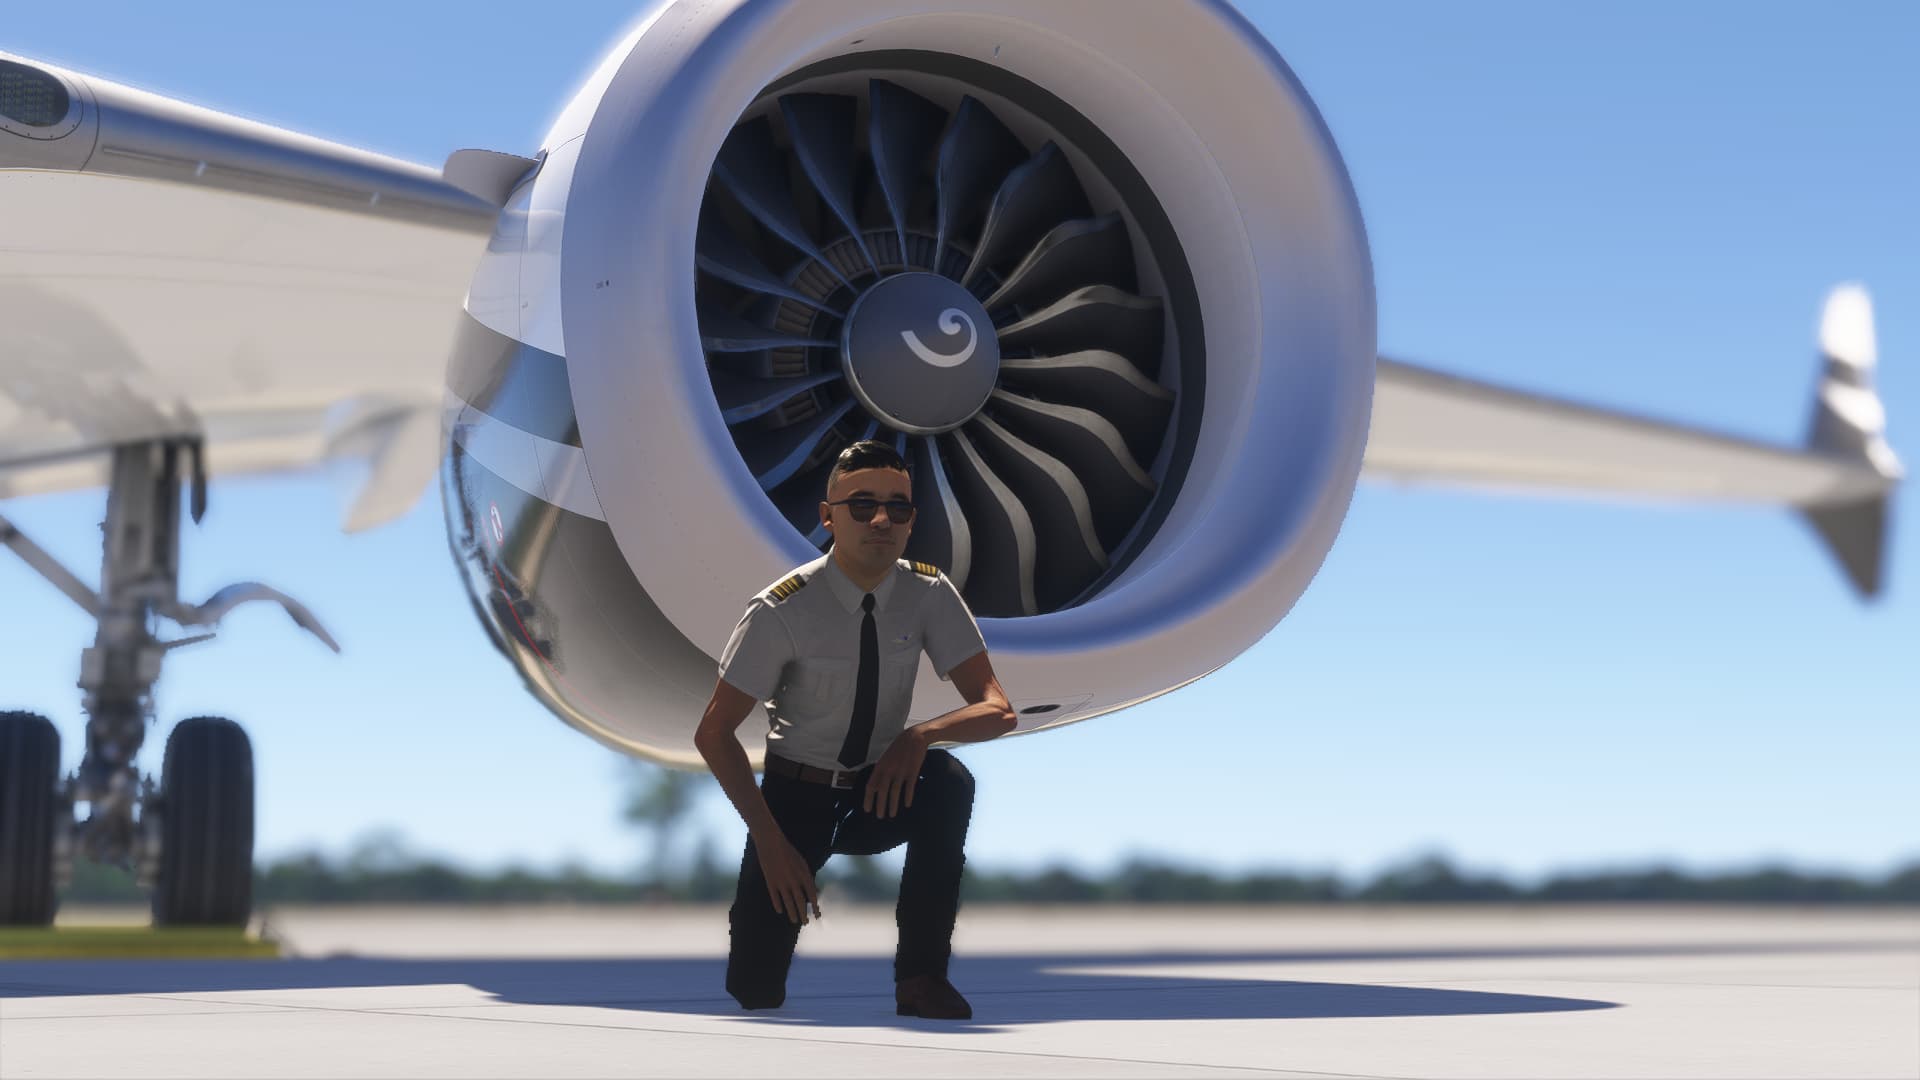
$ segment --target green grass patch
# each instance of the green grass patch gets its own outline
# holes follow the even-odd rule
[[[232,958],[272,958],[281,955],[277,942],[249,937],[242,928],[113,926],[109,927],[59,926],[55,927],[0,927],[0,960],[57,959]]]

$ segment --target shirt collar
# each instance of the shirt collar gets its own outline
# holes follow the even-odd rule
[[[847,577],[829,550],[822,572],[835,596],[849,613],[859,611],[864,591]],[[876,611],[885,608],[897,574],[898,566],[897,562],[892,569],[873,590]]]

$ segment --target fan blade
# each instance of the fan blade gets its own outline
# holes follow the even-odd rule
[[[838,342],[788,334],[761,326],[747,319],[710,307],[702,307],[698,313],[703,346],[707,351],[727,353],[750,352],[779,347],[793,347],[838,349]]]
[[[984,461],[961,428],[945,433],[951,441],[946,459],[956,496],[966,510],[975,555],[965,596],[976,614],[999,617],[1036,614],[1038,610],[1034,595],[1034,563],[1036,542],[1031,519],[1021,502]]]
[[[853,407],[855,400],[850,397],[822,413],[812,422],[761,432],[738,432],[735,441],[763,491],[770,491],[789,480],[804,469],[820,443],[828,436],[832,429]]]
[[[1117,213],[1065,222],[1048,232],[1010,273],[1000,287],[982,302],[989,312],[1010,304],[1029,309],[1057,298],[1066,289],[1093,284],[1109,284],[1132,293],[1137,287],[1133,267],[1131,242],[1123,219]]]
[[[965,96],[940,146],[936,175],[937,215],[935,266],[943,265],[945,248],[985,213],[988,193],[1001,185],[1011,171],[1029,156],[1021,143],[988,108],[971,96]]]
[[[767,228],[818,265],[823,266],[850,289],[853,285],[828,261],[809,236],[787,188],[788,167],[785,157],[774,142],[770,122],[762,115],[735,127],[723,144],[713,171],[737,201]]]
[[[1141,298],[1104,284],[1080,288],[1033,315],[997,330],[1002,349],[1029,349],[1044,355],[1093,349],[1116,352],[1130,360],[1150,378],[1157,378],[1163,347],[1164,312],[1159,298]]]
[[[812,466],[797,474],[769,495],[776,508],[797,531],[807,532],[815,547],[824,547],[830,538],[830,534],[819,522],[818,505],[825,497],[826,483],[837,455],[829,453],[821,456]],[[813,540],[816,533],[820,539]]]
[[[1066,157],[1053,142],[1048,142],[1030,159],[1011,170],[991,203],[972,261],[960,279],[969,288],[974,278],[989,267],[1001,264],[1017,250],[1030,250],[1046,227],[1064,221],[1086,217],[1090,212],[1086,197]]]
[[[1091,350],[1050,357],[1002,359],[1001,382],[1050,401],[1087,408],[1104,416],[1119,430],[1136,462],[1153,462],[1166,432],[1174,408],[1175,394],[1144,377],[1127,359],[1114,352]]]
[[[721,407],[724,423],[732,425],[763,415],[797,395],[818,386],[842,379],[843,375],[836,370],[796,379],[761,379],[741,377],[720,369],[710,368],[709,373],[716,399]]]
[[[699,269],[747,290],[794,300],[815,309],[843,319],[845,313],[791,286],[770,271],[715,213],[703,213],[700,218],[696,243],[696,264]]]
[[[972,531],[958,497],[952,487],[949,472],[935,438],[929,436],[923,440],[934,484],[934,490],[946,515],[950,539],[950,561],[945,570],[957,589],[962,589],[970,579],[973,565],[973,549]]]
[[[964,591],[972,560],[972,547],[969,526],[948,480],[936,439],[929,436],[914,440],[911,461],[913,465],[913,499],[917,508],[912,535],[907,548],[906,557],[941,567],[957,589]]]
[[[853,197],[856,156],[855,136],[857,100],[851,96],[822,94],[795,94],[783,96],[779,101],[802,169],[824,201],[852,237],[868,264],[878,273],[879,264],[868,249],[858,222]]]
[[[1038,539],[1035,562],[1035,599],[1045,610],[1057,610],[1091,584],[1108,565],[1107,554],[1097,538],[1089,497],[1074,472],[1058,459],[1025,442],[986,416],[977,416],[968,429],[974,436],[975,446],[1012,491],[1017,491],[1033,522]]]
[[[993,419],[1024,440],[1063,462],[1078,476],[1089,495],[1097,537],[1105,550],[1112,551],[1119,545],[1152,498],[1156,485],[1132,458],[1119,432],[1104,418],[1088,410],[1038,401],[995,389],[990,398]]]
[[[873,79],[870,85],[869,149],[881,187],[900,242],[903,259],[912,253],[907,240],[909,224],[907,217],[922,166],[935,143],[946,118],[944,110],[916,94],[885,80]]]

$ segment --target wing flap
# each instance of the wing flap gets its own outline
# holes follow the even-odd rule
[[[73,173],[0,171],[0,451],[0,494],[62,490],[95,474],[59,460],[122,442],[170,436],[202,436],[215,474],[318,463],[326,446],[326,417],[345,402],[376,401],[436,411],[465,288],[486,241],[475,234],[177,185]]]

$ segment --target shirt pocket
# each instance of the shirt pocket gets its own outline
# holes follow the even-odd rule
[[[904,709],[910,702],[911,693],[921,654],[918,636],[904,644],[890,644],[882,649],[882,668],[880,688],[883,694],[888,700],[899,703],[898,707]]]
[[[853,664],[848,660],[831,658],[802,658],[793,663],[787,687],[788,700],[811,713],[831,708],[850,685]]]

